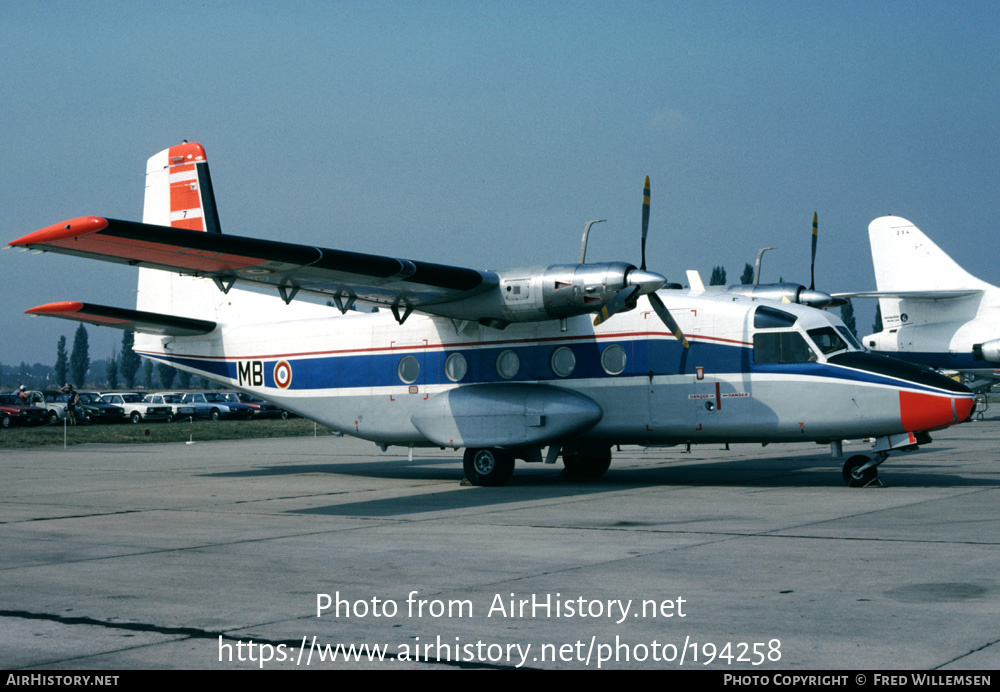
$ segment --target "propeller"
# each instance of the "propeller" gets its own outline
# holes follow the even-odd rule
[[[811,278],[809,290],[815,290],[814,272],[818,237],[818,219],[817,212],[814,211],[814,216],[812,226],[811,264]]]
[[[599,325],[630,304],[634,307],[634,301],[640,294],[646,294],[654,310],[659,318],[685,348],[689,348],[690,344],[656,291],[665,284],[666,280],[662,275],[646,270],[646,240],[648,232],[650,205],[650,181],[647,175],[644,182],[643,197],[641,247],[641,265],[639,270],[634,269],[627,274],[628,287],[619,292],[601,308],[595,316],[594,327]]]

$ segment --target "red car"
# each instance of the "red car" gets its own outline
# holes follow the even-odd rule
[[[45,409],[36,406],[22,405],[18,397],[13,394],[1,394],[0,399],[0,425],[5,429],[13,425],[41,425],[47,421],[47,413]]]

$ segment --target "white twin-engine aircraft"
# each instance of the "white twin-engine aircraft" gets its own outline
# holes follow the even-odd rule
[[[46,304],[26,311],[136,331],[137,353],[259,396],[340,432],[387,445],[465,448],[464,472],[474,485],[501,485],[509,479],[516,461],[555,463],[561,454],[567,473],[596,476],[609,468],[613,446],[798,441],[828,444],[839,458],[842,439],[876,438],[870,454],[853,456],[844,463],[843,476],[852,487],[878,483],[877,468],[892,451],[930,442],[927,432],[967,420],[975,403],[969,389],[928,370],[866,352],[838,319],[818,309],[737,295],[666,288],[664,276],[624,262],[585,263],[586,240],[578,263],[493,272],[221,234],[204,149],[187,141],[148,159],[143,223],[87,216],[52,225],[9,244],[139,266],[137,310],[74,302]],[[299,292],[324,296],[340,309],[294,299]],[[643,248],[648,223],[648,178],[643,206]],[[235,284],[270,287],[267,293],[243,290]],[[351,310],[356,304],[382,307],[374,313]]]

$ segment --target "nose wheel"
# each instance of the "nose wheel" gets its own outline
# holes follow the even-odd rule
[[[878,477],[878,466],[884,461],[885,457],[879,457],[873,458],[866,455],[856,455],[847,459],[841,471],[846,484],[851,487],[884,487],[884,483]]]

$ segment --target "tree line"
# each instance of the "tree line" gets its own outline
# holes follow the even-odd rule
[[[0,367],[0,387],[8,389],[23,385],[36,389],[71,384],[77,389],[92,387],[115,389],[134,389],[139,385],[146,389],[173,389],[190,389],[194,379],[196,387],[205,389],[219,387],[214,383],[163,363],[155,363],[134,352],[134,334],[128,330],[124,332],[120,349],[103,362],[103,375],[93,372],[89,349],[89,338],[85,326],[81,323],[75,332],[71,349],[67,350],[67,336],[60,336],[57,342],[55,364],[51,368],[38,364],[31,366],[21,362],[20,367]]]

